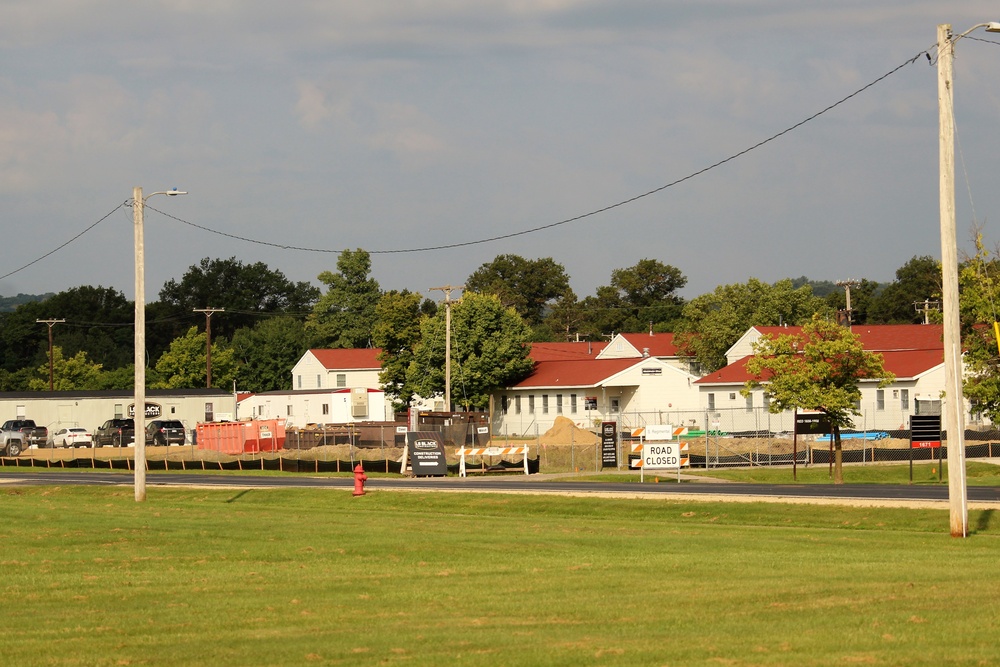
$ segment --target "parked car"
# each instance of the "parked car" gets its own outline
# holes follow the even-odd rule
[[[59,429],[50,436],[49,445],[53,447],[86,447],[91,445],[92,439],[91,433],[86,429],[82,427],[69,427]]]
[[[5,423],[3,427],[0,427],[0,455],[15,457],[19,455],[24,448],[23,435],[19,430],[6,428],[8,423]]]
[[[92,440],[95,447],[112,446],[116,447],[129,445],[134,442],[134,419],[114,418],[108,420],[100,427],[94,431]]]
[[[183,423],[178,420],[153,420],[146,426],[146,443],[156,446],[164,446],[176,444],[181,445],[185,444],[185,429]]]
[[[0,428],[3,431],[19,431],[22,435],[21,439],[24,447],[34,445],[38,447],[45,447],[48,439],[48,429],[43,426],[37,426],[33,420],[25,419],[7,420]]]

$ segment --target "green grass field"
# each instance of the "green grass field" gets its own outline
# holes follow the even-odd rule
[[[994,573],[1000,551],[1000,522],[990,510],[969,513],[974,534],[965,540],[949,538],[947,511],[787,505],[690,503],[651,500],[375,491],[356,499],[346,490],[255,490],[151,489],[146,503],[136,504],[130,487],[1,487],[0,492],[3,637],[0,658],[3,665],[988,665],[1000,663],[1000,583]]]

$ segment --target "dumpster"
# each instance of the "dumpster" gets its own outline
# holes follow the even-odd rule
[[[281,419],[256,420],[237,422],[218,422],[198,423],[196,430],[196,442],[199,449],[215,451],[227,454],[235,455],[265,451],[276,451],[282,449],[285,441],[285,422],[282,418]]]

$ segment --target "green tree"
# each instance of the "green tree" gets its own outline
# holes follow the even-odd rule
[[[48,360],[48,331],[46,326],[35,321],[41,319],[61,319],[66,321],[53,327],[54,340],[69,358],[84,350],[92,362],[100,364],[105,368],[115,368],[132,362],[134,306],[120,291],[110,288],[87,286],[80,286],[55,294],[44,301],[24,303],[13,312],[0,315],[0,350],[3,356],[3,367],[9,370],[35,366]]]
[[[923,312],[916,309],[915,303],[940,301],[942,276],[939,262],[931,256],[915,256],[895,272],[896,279],[881,290],[868,308],[868,323],[890,324],[923,323]]]
[[[102,365],[89,361],[86,351],[77,352],[73,357],[65,357],[61,346],[53,346],[52,353],[52,367],[53,389],[58,391],[69,390],[91,390],[101,388]],[[45,363],[36,370],[36,376],[29,381],[29,389],[35,391],[44,391],[49,389],[49,364]]]
[[[236,379],[239,389],[257,392],[291,389],[291,369],[308,349],[308,336],[302,321],[290,316],[278,316],[260,321],[254,327],[239,329],[234,333],[230,346],[237,363]],[[213,380],[214,376],[214,357],[213,353]]]
[[[530,329],[513,308],[505,308],[497,295],[468,292],[452,308],[452,404],[481,409],[488,407],[490,394],[496,389],[514,384],[528,375],[534,367],[529,355]],[[445,314],[441,311],[435,316],[421,320],[421,335],[406,375],[407,386],[412,393],[427,397],[443,394],[445,389]]]
[[[392,397],[395,410],[400,411],[408,406],[413,397],[413,391],[406,379],[407,370],[414,359],[414,351],[420,340],[421,322],[425,316],[421,314],[421,295],[404,290],[387,292],[381,298],[376,307],[376,321],[372,334],[373,344],[381,350],[378,358],[382,365],[379,377],[380,384],[386,394]]]
[[[160,376],[159,380],[149,383],[151,387],[168,389],[205,387],[207,367],[205,350],[207,338],[205,333],[192,326],[185,335],[174,340],[155,365],[155,370]],[[212,356],[212,378],[214,387],[228,387],[232,382],[236,373],[236,366],[233,349],[223,348],[221,344],[213,342],[211,350]]]
[[[682,311],[683,299],[676,293],[686,285],[687,279],[677,268],[652,259],[642,259],[635,266],[612,270],[610,285],[597,287],[595,296],[585,298],[581,304],[587,319],[582,327],[597,335],[609,335],[613,333],[645,331],[652,327],[655,331],[672,331]]]
[[[472,292],[497,295],[504,306],[513,307],[529,326],[537,326],[542,322],[546,308],[550,303],[564,295],[569,289],[569,279],[563,266],[550,258],[530,260],[517,255],[504,254],[498,256],[491,262],[481,266],[465,280],[465,288]]]
[[[586,339],[590,332],[583,332],[580,328],[588,321],[582,305],[572,289],[568,290],[554,302],[549,309],[542,326],[535,328],[532,340],[536,342],[549,341],[573,341],[579,335]]]
[[[683,309],[684,320],[679,330],[677,342],[686,352],[697,359],[703,371],[710,372],[726,365],[725,352],[752,326],[777,326],[783,324],[798,325],[809,320],[814,313],[825,311],[822,300],[814,297],[808,284],[795,290],[790,279],[785,279],[770,285],[752,277],[747,283],[719,286],[712,293],[700,296],[688,302]]]
[[[964,373],[964,394],[973,404],[975,410],[982,413],[995,423],[1000,421],[1000,353],[994,324],[1000,319],[1000,260],[985,249],[981,235],[977,234],[975,241],[977,252],[975,256],[961,265],[959,273],[960,305],[960,316],[964,353],[963,357]]]
[[[306,323],[311,339],[310,346],[315,347],[348,348],[363,348],[371,345],[372,333],[375,323],[375,308],[381,296],[381,290],[377,281],[369,277],[371,262],[369,253],[361,249],[342,251],[338,259],[336,273],[325,271],[318,276],[319,280],[327,286],[327,292],[320,297]]]
[[[232,257],[226,260],[205,258],[190,267],[179,282],[169,279],[158,293],[161,305],[154,314],[159,319],[170,317],[178,318],[177,327],[183,328],[170,330],[171,338],[178,336],[193,318],[203,325],[204,317],[192,311],[197,308],[223,308],[227,311],[211,317],[213,339],[217,336],[230,338],[237,329],[254,326],[262,314],[294,314],[307,312],[319,297],[319,289],[306,282],[293,282],[288,280],[281,271],[271,269],[262,262],[246,264]]]
[[[859,338],[847,328],[826,320],[817,314],[802,327],[801,333],[761,337],[753,346],[753,356],[747,361],[746,370],[754,379],[748,381],[742,393],[747,396],[753,388],[762,387],[769,400],[769,412],[776,413],[794,409],[822,412],[830,419],[835,452],[834,479],[836,484],[843,484],[841,428],[853,426],[852,416],[861,414],[856,405],[862,399],[858,381],[875,381],[880,388],[890,384],[896,377],[884,369],[882,355],[864,350]]]

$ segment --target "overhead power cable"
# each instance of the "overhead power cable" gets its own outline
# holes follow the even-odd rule
[[[21,271],[50,256],[67,246],[94,228],[109,217],[119,209],[129,204],[127,200],[116,207],[104,216],[65,242],[48,252],[26,264],[10,272],[0,276],[0,280],[4,279]]]
[[[534,233],[579,221],[629,204],[671,188],[733,161],[797,129],[843,104],[924,56],[931,61],[931,48],[922,51],[864,86],[819,111],[775,134],[727,157],[680,178],[645,192],[581,214],[550,223],[506,234],[469,241],[404,249],[367,250],[368,254],[396,254],[435,251],[483,244]],[[160,210],[146,204],[144,208],[186,225],[220,236],[258,245],[305,252],[340,254],[343,249],[328,249],[307,247],[266,241],[224,232],[191,222]],[[99,220],[56,248],[19,268],[0,276],[1,280],[21,271],[62,249],[95,227],[120,208],[131,205],[131,200],[127,200]],[[995,43],[989,40],[978,40]]]
[[[924,50],[857,90],[804,119],[769,137],[714,163],[680,178],[648,191],[591,211],[558,221],[535,227],[505,234],[481,239],[455,243],[404,249],[368,250],[368,254],[396,254],[422,252],[457,248],[488,243],[534,233],[575,222],[624,206],[690,180],[747,154],[793,131],[839,106],[879,83],[903,68],[915,62],[922,56],[930,54]],[[305,247],[259,240],[219,231],[188,221],[146,205],[146,209],[154,211],[179,222],[213,234],[252,243],[281,249],[308,252],[337,254],[344,251],[337,249],[326,249]]]

